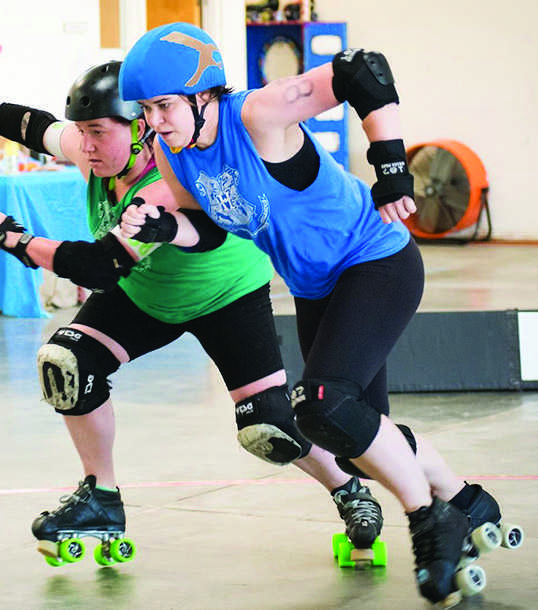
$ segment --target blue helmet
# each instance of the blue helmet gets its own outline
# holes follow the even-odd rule
[[[123,61],[119,76],[120,94],[124,100],[133,100],[148,99],[156,96],[173,94],[191,95],[226,83],[225,74],[221,54],[212,38],[203,30],[189,23],[178,22],[157,27],[145,33],[130,50]]]

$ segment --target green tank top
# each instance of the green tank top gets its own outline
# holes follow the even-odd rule
[[[169,323],[181,323],[215,311],[269,282],[273,275],[273,269],[268,257],[251,242],[228,234],[223,245],[212,251],[200,253],[187,253],[172,245],[163,244],[137,263],[127,278],[121,278],[119,284],[128,296],[141,310],[159,320]],[[98,240],[118,224],[121,214],[141,188],[159,179],[160,175],[156,168],[152,168],[115,204],[109,201],[104,180],[91,173],[88,181],[87,200],[88,224],[93,236]],[[134,242],[137,246],[140,252],[140,242]]]

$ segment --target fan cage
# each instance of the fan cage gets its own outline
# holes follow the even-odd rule
[[[419,150],[427,146],[441,148],[453,154],[463,167],[469,181],[470,189],[468,205],[463,215],[453,227],[445,231],[433,233],[422,230],[418,223],[418,217],[412,215],[407,219],[403,221],[414,236],[426,239],[438,239],[457,232],[477,224],[484,205],[484,198],[489,186],[485,168],[479,157],[467,146],[459,141],[447,139],[440,139],[421,143],[409,147],[406,152],[409,166]]]

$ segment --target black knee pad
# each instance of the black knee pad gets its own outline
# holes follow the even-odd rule
[[[299,432],[294,422],[294,416],[286,385],[269,388],[236,404],[236,421],[238,429],[238,439],[242,447],[257,457],[274,464],[281,465],[287,464],[303,457],[309,453],[312,445]]]
[[[57,330],[48,343],[39,348],[37,360],[40,383],[45,401],[52,405],[58,413],[65,415],[84,415],[101,406],[111,395],[107,376],[119,369],[120,363],[108,348],[95,339],[76,329],[63,327]]]
[[[336,456],[335,461],[342,471],[363,479],[371,479],[371,477],[356,466],[349,458]],[[417,449],[416,440],[412,431],[408,426],[400,424],[396,424],[404,436],[416,456]]]
[[[410,446],[415,456],[417,452],[417,446],[416,439],[412,431],[408,426],[401,424],[396,424],[396,425],[402,433]]]
[[[297,382],[292,393],[292,406],[295,410],[297,426],[302,434],[315,444],[338,456],[354,458],[362,455],[370,445],[378,432],[380,424],[380,414],[363,399],[361,387],[349,381],[325,379],[308,379]]]
[[[372,477],[360,469],[348,458],[343,457],[335,456],[335,461],[339,468],[344,472],[363,479],[371,479]]]

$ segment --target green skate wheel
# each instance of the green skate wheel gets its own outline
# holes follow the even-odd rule
[[[122,538],[113,541],[110,546],[110,554],[111,558],[121,563],[126,562],[133,560],[136,554],[136,548],[133,542],[126,538]]]
[[[344,543],[348,541],[347,535],[344,533],[337,533],[333,535],[332,540],[332,548],[334,557],[337,558],[338,556],[339,548],[340,544]]]
[[[82,540],[75,538],[70,538],[61,542],[58,547],[58,552],[59,558],[68,563],[74,563],[82,560],[85,555],[86,549],[85,545]]]
[[[338,564],[340,568],[347,567],[355,567],[355,562],[351,560],[351,552],[354,548],[353,544],[348,540],[346,535],[346,542],[341,542],[338,548]]]
[[[374,555],[372,562],[372,566],[378,566],[383,567],[387,565],[387,551],[385,542],[378,538],[377,537],[372,546],[372,550]]]
[[[103,547],[103,544],[99,543],[94,550],[94,559],[96,563],[102,566],[110,566],[116,564],[117,562],[116,560],[111,558],[108,553]]]
[[[53,567],[59,567],[63,565],[65,565],[65,563],[62,559],[58,558],[56,558],[44,555],[44,558],[47,564]]]

